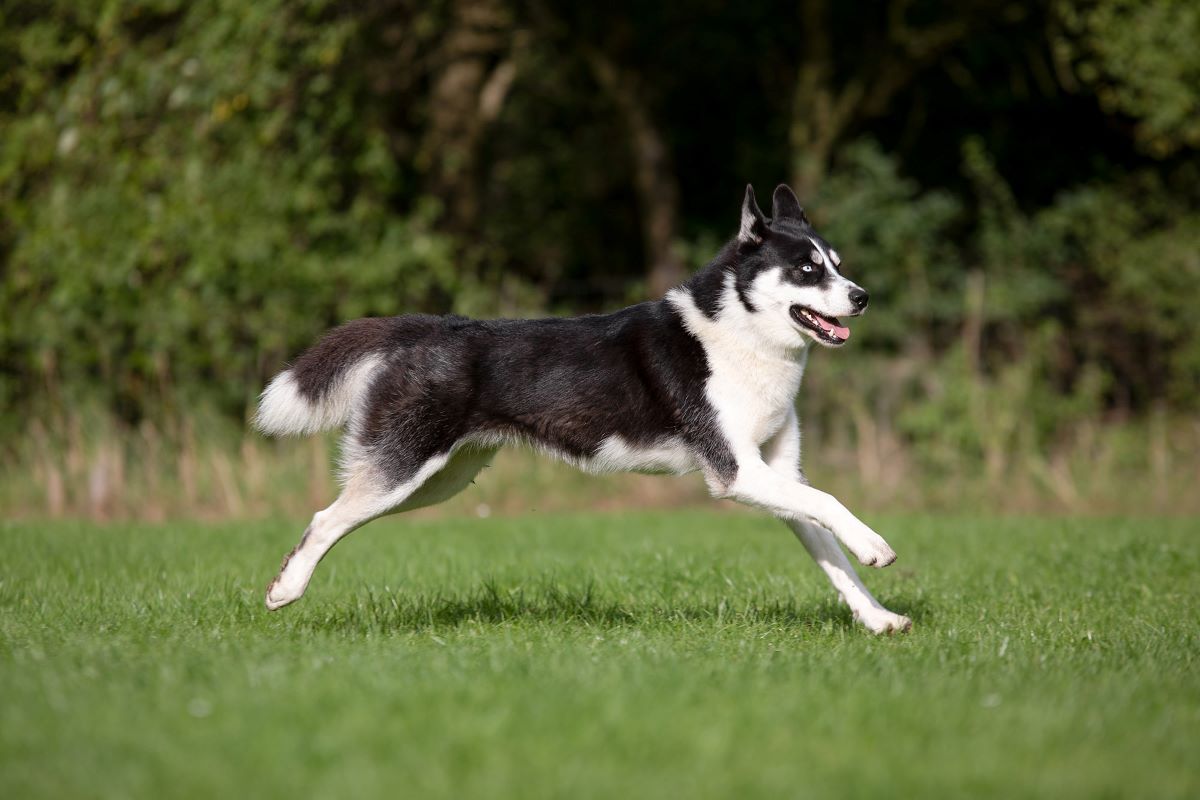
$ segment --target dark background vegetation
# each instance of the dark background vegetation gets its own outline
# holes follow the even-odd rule
[[[205,509],[251,513],[258,474],[285,474],[281,452],[241,432],[262,382],[327,327],[354,316],[423,311],[502,315],[602,311],[660,293],[706,261],[735,229],[742,187],[789,181],[874,301],[847,351],[814,359],[803,401],[809,458],[862,480],[880,503],[1167,509],[1195,502],[1200,333],[1192,318],[1200,298],[1200,6],[1186,0],[1098,0],[1094,2],[642,2],[183,0],[100,2],[6,0],[0,8],[0,422],[8,507],[16,511],[133,515]]]

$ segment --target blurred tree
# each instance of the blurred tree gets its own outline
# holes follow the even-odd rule
[[[967,45],[974,32],[1022,20],[1028,13],[1023,6],[1003,0],[980,0],[932,4],[905,0],[891,0],[882,6],[882,15],[875,5],[840,4],[835,11],[829,0],[804,0],[799,4],[801,40],[793,46],[797,64],[790,114],[789,139],[793,160],[791,183],[804,198],[815,194],[828,170],[835,150],[846,143],[866,121],[886,116],[897,97],[954,49]]]
[[[619,112],[627,134],[628,149],[634,169],[634,182],[639,200],[638,210],[646,255],[646,292],[653,297],[660,297],[668,290],[682,282],[686,275],[683,261],[677,245],[679,232],[680,202],[679,189],[674,166],[664,138],[654,120],[639,80],[634,74],[617,66],[611,58],[599,50],[590,50],[586,57],[597,82]]]
[[[585,6],[569,6],[557,10],[547,3],[534,1],[529,4],[530,14],[542,36],[560,39],[566,44],[563,52],[582,60],[595,86],[600,90],[620,122],[624,134],[621,141],[632,169],[631,181],[638,201],[636,211],[644,253],[646,291],[656,298],[685,279],[686,271],[677,243],[680,220],[680,195],[676,169],[665,137],[658,122],[652,83],[646,79],[644,66],[639,63],[637,27],[652,28],[654,15],[635,8],[627,9],[627,14],[600,13]]]
[[[603,309],[666,290],[734,231],[741,188],[750,180],[764,190],[791,173],[817,223],[890,313],[870,315],[860,342],[870,355],[926,365],[921,374],[1026,381],[1034,364],[1055,398],[1086,392],[1111,408],[1136,412],[1163,401],[1194,407],[1200,344],[1187,315],[1197,299],[1198,157],[1197,8],[1181,0],[1091,0],[1087,3],[909,0],[872,4],[779,0],[733,6],[714,0],[661,4],[614,0],[602,6],[541,0],[376,0],[352,5],[329,0],[122,0],[93,4],[54,0],[9,0],[0,11],[0,398],[10,410],[92,401],[130,420],[207,403],[240,415],[266,376],[326,326],[351,316],[419,310],[506,314]],[[1070,407],[1030,390],[1031,415],[1055,421]],[[903,397],[937,409],[927,386]],[[949,384],[941,397],[970,399]]]
[[[1135,134],[1139,143],[1155,156],[1166,157],[1186,147],[1200,147],[1200,12],[1200,5],[1189,0],[1094,0],[1081,3],[1059,2],[1057,10],[1065,32],[1056,40],[1056,49],[1068,87],[1078,90],[1085,86],[1096,94],[1102,107],[1110,113],[1127,115],[1135,120]]]
[[[480,209],[479,160],[481,143],[489,125],[498,117],[516,76],[518,52],[526,36],[515,31],[512,11],[500,0],[453,0],[441,38],[441,43],[433,57],[434,64],[429,103],[429,121],[418,156],[418,164],[429,170],[431,192],[444,200],[448,213],[448,221],[457,232],[465,233],[477,227]]]
[[[48,15],[40,3],[7,8],[0,51],[17,54],[6,73],[0,122],[0,218],[5,219],[0,347],[6,401],[30,403],[48,387],[61,387],[66,402],[97,400],[129,421],[199,402],[214,403],[240,415],[263,378],[324,328],[348,317],[392,312],[401,305],[436,307],[464,278],[453,270],[448,239],[430,230],[431,214],[418,195],[395,204],[400,174],[388,150],[385,110],[370,100],[366,20],[325,1],[256,3],[155,1],[99,5],[56,3]],[[429,46],[416,34],[406,42],[413,50]]]

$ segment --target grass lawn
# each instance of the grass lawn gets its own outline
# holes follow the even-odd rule
[[[858,629],[787,529],[761,516],[696,512],[437,521],[380,520],[350,537],[323,563],[303,601],[272,615],[262,607],[262,591],[303,526],[291,523],[164,526],[0,523],[0,797],[679,797],[882,796],[893,797],[1197,797],[1200,788],[1200,522],[900,517],[870,519],[901,555],[895,566],[865,576],[884,603],[916,621],[911,635],[877,639]]]

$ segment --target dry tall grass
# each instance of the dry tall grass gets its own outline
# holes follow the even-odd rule
[[[51,424],[36,422],[3,454],[0,505],[4,517],[167,520],[284,517],[304,518],[337,495],[332,468],[337,445],[334,436],[276,442],[209,420],[162,426],[146,423],[131,431],[103,418],[72,415]],[[805,467],[811,481],[864,511],[952,510],[1110,514],[1200,514],[1200,419],[1156,415],[1144,423],[1081,422],[1062,432],[1059,445],[1048,453],[1017,445],[998,446],[980,458],[933,469],[921,463],[915,451],[890,427],[860,407],[849,409],[848,423],[835,430],[806,430]],[[605,509],[679,506],[710,502],[699,476],[683,478],[629,475],[589,476],[518,448],[502,451],[474,485],[452,501],[419,514],[510,514],[533,510]]]

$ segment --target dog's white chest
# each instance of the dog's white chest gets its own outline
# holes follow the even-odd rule
[[[807,350],[788,350],[758,334],[752,314],[742,311],[731,280],[726,281],[723,315],[720,319],[710,319],[700,312],[689,294],[677,291],[670,299],[681,314],[687,327],[700,341],[705,351],[710,373],[705,386],[706,397],[715,411],[719,425],[731,443],[762,445],[779,430],[792,412],[807,358]]]
[[[706,389],[707,397],[716,412],[722,428],[735,439],[761,445],[778,432],[792,411],[804,369],[804,362],[773,358],[748,358],[724,360],[717,357],[710,364],[712,371]]]

